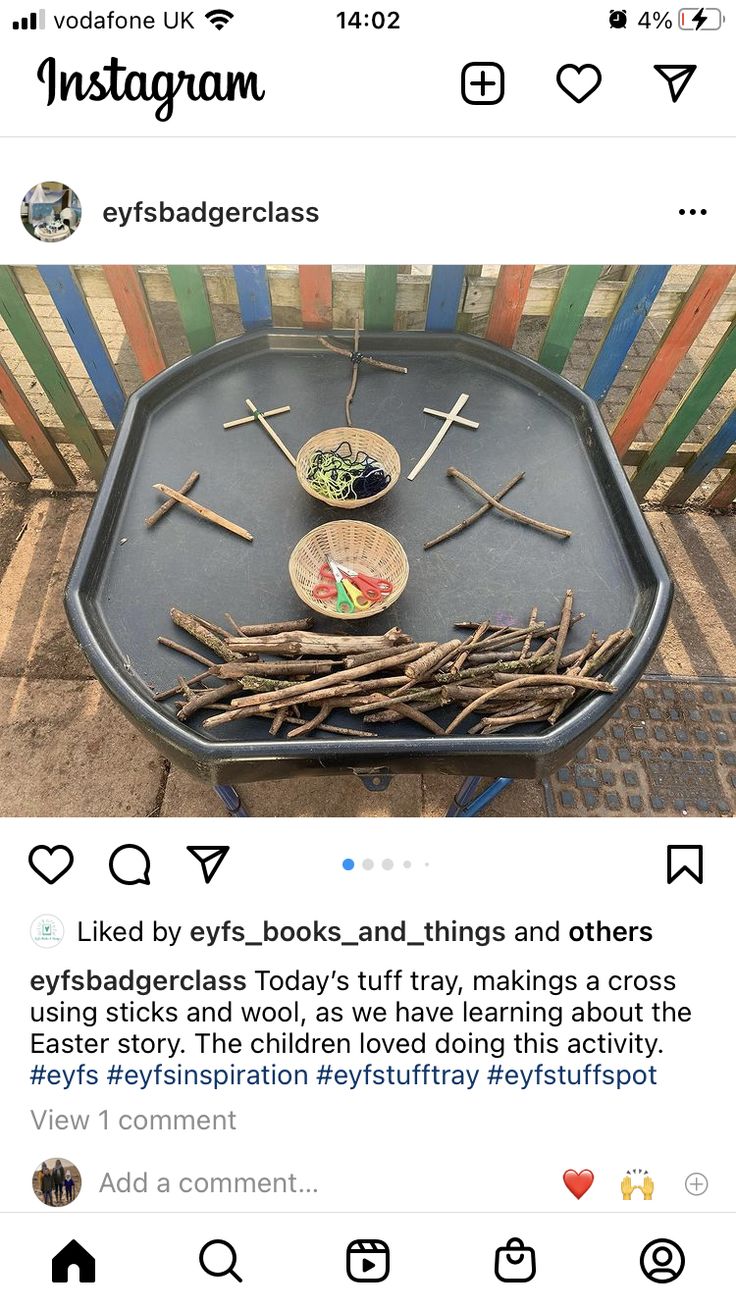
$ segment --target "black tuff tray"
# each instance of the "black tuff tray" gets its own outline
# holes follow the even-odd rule
[[[350,625],[313,616],[324,631],[378,633],[397,623],[415,639],[449,639],[456,620],[526,621],[534,603],[543,619],[556,623],[566,587],[575,589],[575,608],[586,613],[569,638],[580,646],[594,627],[603,635],[630,624],[636,637],[608,671],[617,693],[583,698],[556,726],[512,729],[493,737],[431,737],[411,723],[376,725],[374,741],[320,735],[291,742],[269,737],[267,720],[245,719],[214,731],[175,719],[175,702],[155,703],[151,695],[195,671],[190,661],[156,643],[160,634],[192,644],[170,621],[172,606],[222,622],[225,610],[247,624],[297,617],[306,612],[290,586],[286,563],[298,538],[323,520],[345,515],[304,494],[289,463],[256,423],[224,432],[223,422],[244,414],[246,394],[263,410],[289,404],[292,411],[271,421],[294,454],[309,436],[343,423],[350,362],[324,349],[310,331],[282,329],[252,334],[223,343],[173,366],[138,390],[129,401],[69,579],[66,597],[68,618],[94,671],[113,696],[162,752],[214,782],[293,775],[301,769],[425,771],[541,777],[567,759],[589,738],[641,676],[663,632],[673,587],[617,458],[597,408],[578,388],[527,359],[469,335],[436,333],[364,333],[361,351],[409,367],[405,377],[363,365],[351,416],[355,425],[380,432],[398,446],[403,476],[389,495],[357,514],[385,527],[402,541],[411,567],[409,586],[389,611]],[[445,474],[452,463],[493,493],[521,469],[526,477],[508,496],[508,505],[574,532],[564,543],[492,513],[450,541],[424,553],[421,545],[479,507],[478,497]],[[192,496],[253,532],[253,545],[217,528],[178,506],[150,530],[144,520],[162,501],[152,484],[180,485],[194,468],[202,474]],[[477,431],[455,425],[413,483],[405,477],[437,431],[440,420],[424,415],[424,405],[447,411],[463,391],[470,396],[463,413],[481,424]],[[349,716],[334,714],[335,724],[357,725]]]

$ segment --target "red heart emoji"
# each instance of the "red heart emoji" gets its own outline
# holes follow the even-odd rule
[[[578,1172],[569,1168],[563,1175],[563,1181],[570,1192],[579,1200],[589,1189],[593,1183],[594,1179],[594,1173],[587,1169]]]

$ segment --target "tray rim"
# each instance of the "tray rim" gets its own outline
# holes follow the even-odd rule
[[[268,328],[226,340],[176,363],[141,385],[129,398],[65,587],[64,601],[69,623],[90,665],[102,684],[138,726],[198,768],[210,770],[248,764],[307,761],[370,767],[371,759],[467,756],[475,761],[529,757],[540,763],[569,755],[605,721],[643,674],[664,631],[674,595],[673,583],[620,463],[597,405],[578,386],[525,356],[470,334],[426,331],[364,332],[362,342],[373,350],[407,354],[431,351],[482,356],[532,385],[535,377],[554,386],[582,409],[591,426],[607,477],[605,492],[617,496],[635,532],[625,538],[629,552],[634,545],[651,577],[649,609],[643,628],[608,676],[616,689],[608,696],[587,695],[570,714],[540,734],[434,737],[381,736],[372,741],[355,738],[241,741],[216,740],[167,714],[109,654],[94,619],[94,603],[89,596],[99,569],[99,553],[109,539],[117,511],[111,492],[129,453],[127,437],[148,397],[166,384],[184,381],[205,357],[219,356],[223,363],[247,350],[248,355],[276,349],[320,354],[319,332],[303,328]],[[350,341],[352,334],[336,329],[330,335]]]

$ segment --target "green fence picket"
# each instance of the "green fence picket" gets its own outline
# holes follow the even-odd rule
[[[8,266],[0,266],[0,312],[8,328],[54,407],[69,439],[76,447],[92,473],[99,479],[105,469],[105,458],[103,448],[78,401],[64,372],[52,351],[45,334],[28,304],[12,269]]]
[[[561,372],[567,360],[594,289],[603,270],[603,266],[569,266],[560,288],[539,355],[539,363],[556,372]]]
[[[195,354],[214,345],[216,338],[208,295],[200,267],[194,266],[167,266],[191,352]]]

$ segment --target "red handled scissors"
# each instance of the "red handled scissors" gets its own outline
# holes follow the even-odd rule
[[[353,609],[364,609],[377,602],[393,591],[393,584],[387,579],[374,577],[357,571],[330,558],[320,570],[320,575],[325,581],[314,588],[313,594],[316,599],[337,599],[339,608],[341,586],[344,593],[352,603]]]

